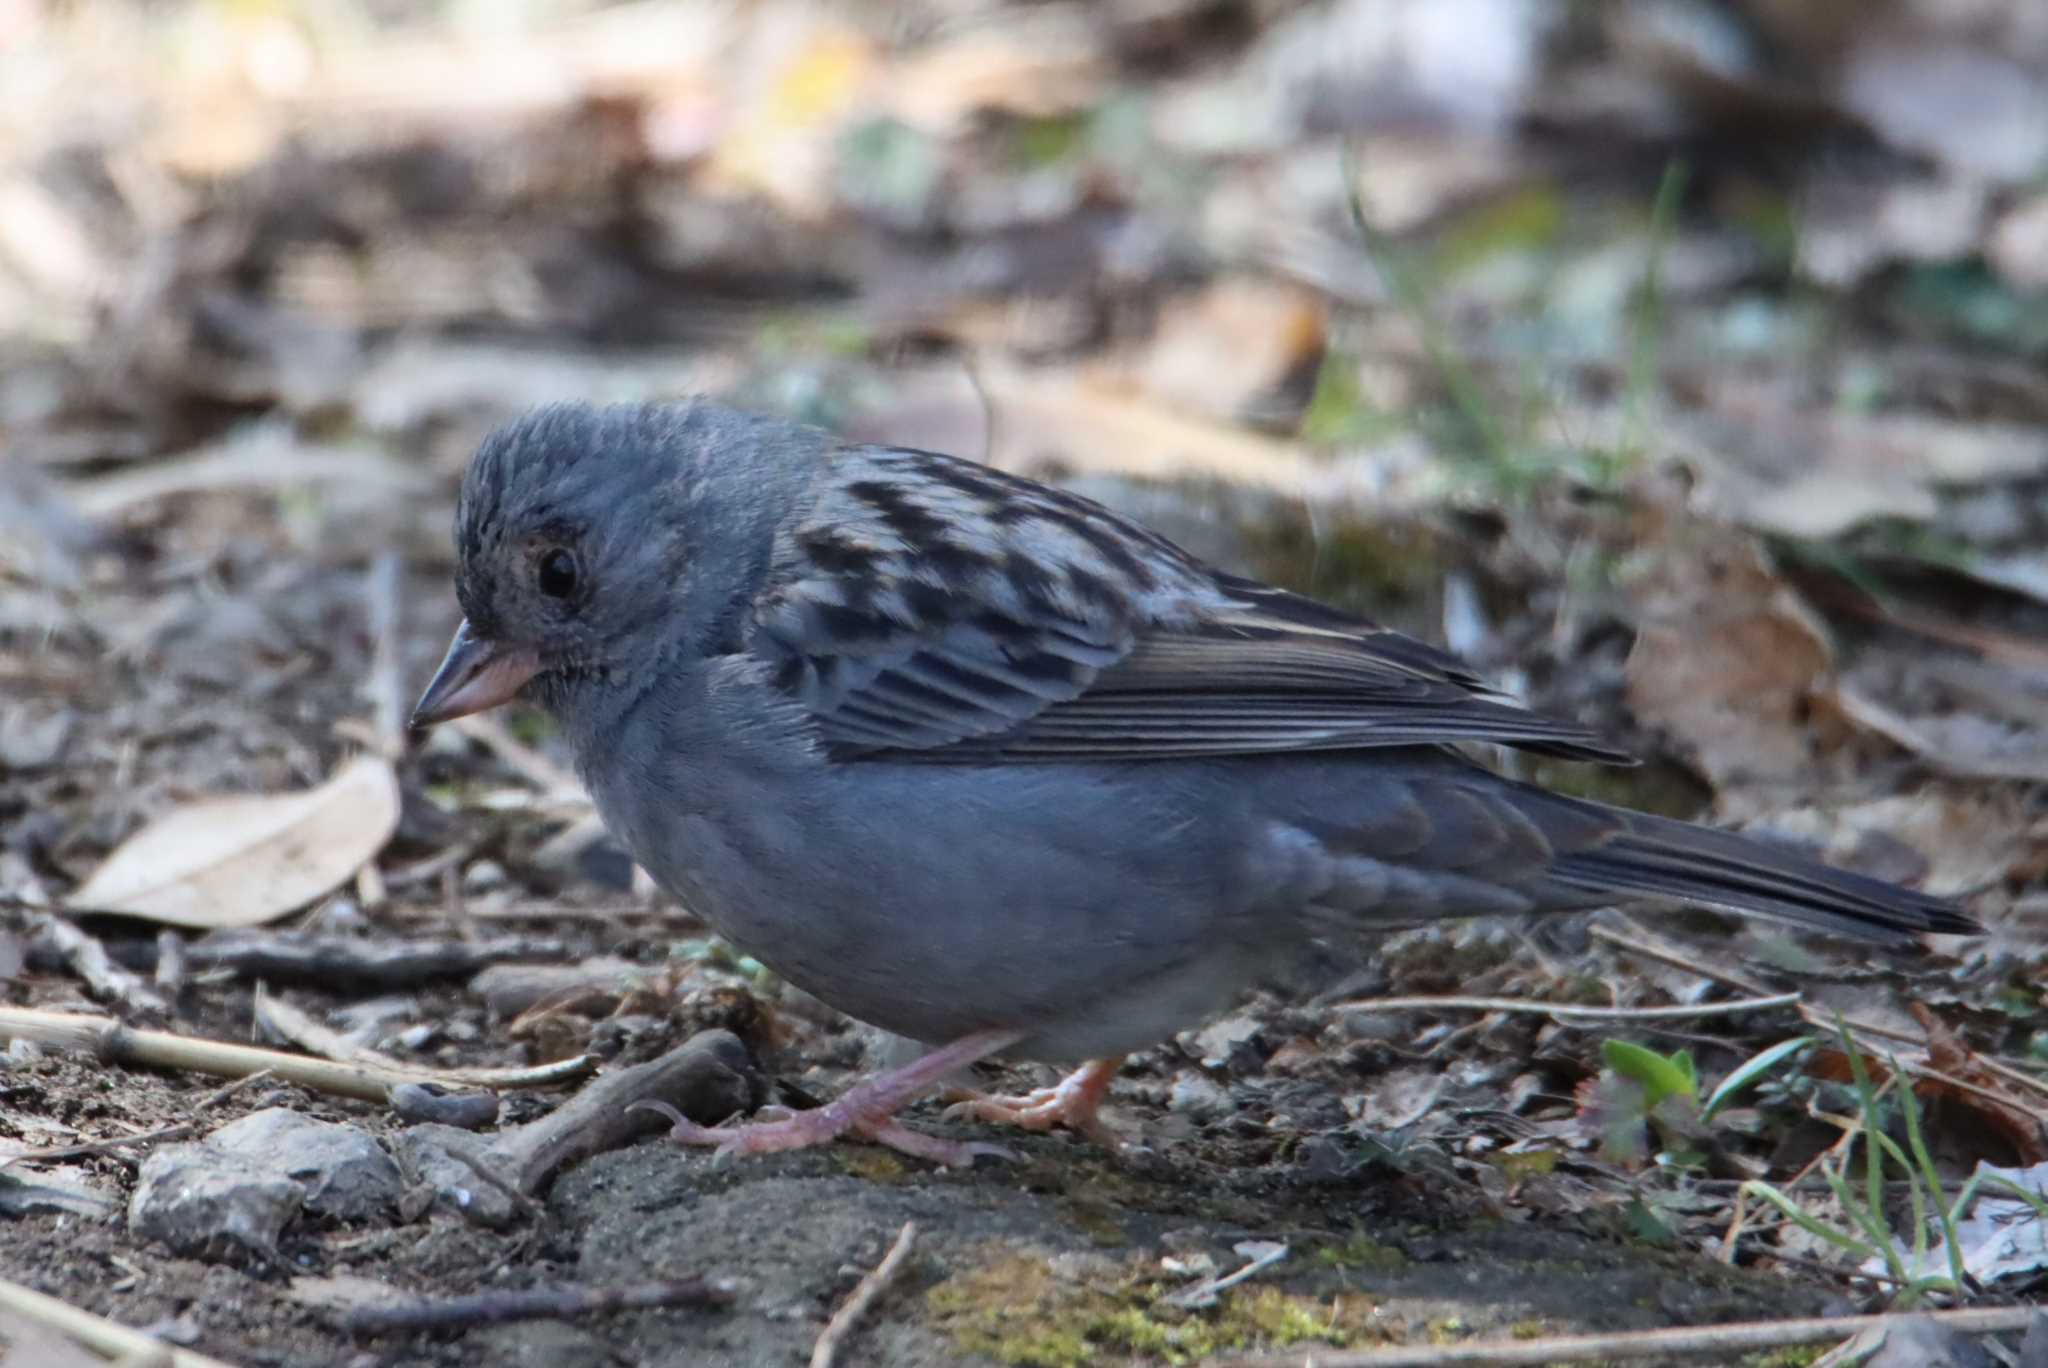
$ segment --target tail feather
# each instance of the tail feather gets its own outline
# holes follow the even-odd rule
[[[1756,838],[1628,812],[1623,829],[1598,846],[1562,854],[1548,870],[1551,881],[1589,892],[1626,892],[1698,902],[1868,940],[1899,941],[1923,933],[1973,934],[1983,927],[1949,900],[1825,865]]]

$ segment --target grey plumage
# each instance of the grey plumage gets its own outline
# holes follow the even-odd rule
[[[1226,574],[1088,500],[947,456],[841,443],[818,431],[698,403],[655,407],[545,409],[492,435],[466,476],[458,519],[458,591],[473,634],[531,651],[530,693],[563,721],[599,810],[640,862],[712,924],[787,978],[856,1017],[930,1043],[991,1030],[1018,1034],[1014,1054],[1069,1059],[1128,1051],[1201,1020],[1304,939],[1482,913],[1529,914],[1599,905],[1629,894],[1688,900],[1875,939],[1975,928],[1950,904],[1730,834],[1568,798],[1494,776],[1443,744],[1478,739],[1581,759],[1625,760],[1583,728],[1518,707],[1445,652],[1298,596]]]

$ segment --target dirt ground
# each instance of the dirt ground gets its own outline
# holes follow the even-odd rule
[[[2024,1306],[2045,1284],[2038,1235],[2001,1251],[1956,1194],[1985,1165],[2011,1179],[2024,1232],[2048,1193],[2048,557],[2048,27],[2023,0],[1835,7],[1239,0],[1045,4],[504,5],[29,4],[0,5],[0,1054],[0,1277],[229,1364],[798,1364],[909,1222],[909,1255],[838,1352],[840,1364],[1189,1364],[1915,1308]],[[1223,1019],[1129,1060],[1110,1098],[1120,1153],[1064,1133],[1011,1140],[1020,1159],[943,1172],[864,1145],[722,1163],[641,1130],[538,1173],[528,1202],[417,1160],[411,1118],[289,1074],[96,1056],[34,1012],[353,1061],[389,1079],[584,1062],[575,1082],[496,1086],[502,1138],[714,1029],[737,1036],[755,1098],[808,1106],[842,1089],[889,1046],[721,944],[604,837],[546,719],[528,708],[417,738],[401,722],[456,625],[449,527],[461,469],[483,434],[536,402],[695,394],[1034,473],[1104,499],[1210,558],[1448,645],[1531,705],[1584,722],[1644,759],[1634,770],[1493,757],[1569,792],[1757,831],[1963,902],[1989,930],[1902,951],[1843,945],[1695,910],[1631,906],[1547,922],[1438,925],[1302,964]],[[397,1160],[397,1188],[371,1215],[292,1211],[274,1231],[191,1244],[135,1229],[150,1163],[239,1119],[276,1110],[365,1134]],[[551,1286],[612,1291],[695,1275],[732,1281],[719,1303],[377,1333],[348,1327],[361,1307]],[[0,1364],[100,1362],[0,1298]],[[923,1103],[913,1122],[948,1136],[992,1137]],[[1803,1364],[1813,1345],[1703,1361]],[[1020,1065],[979,1080],[1019,1088],[1052,1076]]]

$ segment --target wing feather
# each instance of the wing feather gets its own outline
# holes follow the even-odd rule
[[[1123,760],[1492,741],[1571,758],[1629,763],[1583,727],[1522,709],[1449,653],[1301,596],[1214,571],[1156,535],[1080,497],[949,457],[897,448],[848,447],[826,468],[809,515],[777,549],[778,574],[751,607],[746,642],[812,715],[822,746],[840,758],[884,757],[940,763]]]

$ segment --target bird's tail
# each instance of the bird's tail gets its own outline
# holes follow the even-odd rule
[[[1648,815],[1609,809],[1609,814],[1622,819],[1621,829],[1596,846],[1561,854],[1548,871],[1551,882],[1590,893],[1631,893],[1703,903],[1863,939],[1897,941],[1922,933],[1973,934],[1983,927],[1949,900],[1825,865],[1757,838]]]

